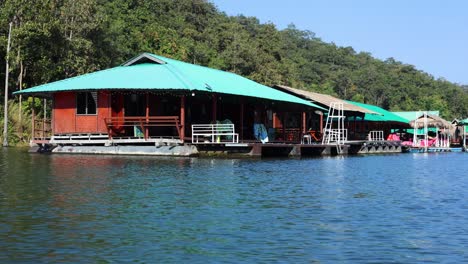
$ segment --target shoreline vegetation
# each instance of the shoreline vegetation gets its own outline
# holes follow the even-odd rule
[[[0,80],[5,80],[5,64],[8,29],[7,24],[13,21],[11,50],[9,56],[10,70],[9,93],[25,88],[119,65],[134,54],[141,52],[150,52],[189,62],[236,73],[268,86],[281,84],[336,96],[340,98],[379,106],[392,111],[439,110],[442,117],[449,120],[466,117],[468,110],[468,87],[450,82],[442,78],[437,79],[413,66],[391,58],[380,60],[365,52],[358,53],[351,47],[341,47],[323,41],[311,31],[297,29],[293,24],[281,30],[271,23],[262,24],[256,17],[228,16],[207,0],[150,0],[130,3],[122,0],[48,1],[33,0],[26,6],[20,0],[8,0],[0,3],[0,58]],[[23,98],[20,115],[18,96],[12,96],[9,105],[9,142],[13,145],[28,144],[30,135],[31,109],[35,109],[36,113],[42,113],[42,101]],[[0,117],[3,123],[3,112]]]
[[[14,100],[10,100],[8,106],[8,141],[10,146],[24,147],[29,145],[29,142],[31,138],[31,109],[33,108],[32,104],[32,98],[21,103],[21,112],[20,109],[20,103]],[[4,120],[3,111],[0,115],[0,120],[3,125]],[[37,109],[42,108],[39,101],[38,103],[34,108]],[[0,135],[0,140],[3,141],[3,132]],[[36,99],[37,102],[40,99]],[[3,105],[1,105],[1,106],[3,110]]]

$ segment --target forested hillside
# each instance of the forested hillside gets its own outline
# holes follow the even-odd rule
[[[447,119],[464,117],[468,114],[468,92],[459,85],[432,76],[398,60],[391,58],[384,61],[373,58],[369,53],[356,53],[352,47],[339,47],[333,44],[323,42],[310,31],[301,30],[291,26],[281,31],[271,24],[262,24],[254,17],[228,16],[208,1],[197,0],[5,0],[0,2],[0,80],[4,81],[6,40],[9,22],[13,21],[10,83],[11,91],[17,90],[22,64],[23,88],[118,65],[140,52],[150,52],[190,62],[237,73],[267,85],[280,84],[337,95],[342,98],[378,105],[391,110],[439,110]]]

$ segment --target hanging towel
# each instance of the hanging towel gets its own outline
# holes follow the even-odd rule
[[[255,123],[253,128],[254,130],[254,136],[258,141],[259,139],[262,143],[266,143],[269,141],[268,137],[268,133],[266,127],[262,124]]]

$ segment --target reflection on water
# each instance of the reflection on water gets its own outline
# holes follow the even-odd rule
[[[263,160],[131,157],[71,155],[37,155],[14,149],[0,151],[0,263],[21,262],[112,262],[116,261],[167,262],[269,262],[279,260],[287,262],[420,262],[448,262],[459,263],[468,261],[468,240],[467,169],[466,154],[400,155],[310,159],[269,159]]]

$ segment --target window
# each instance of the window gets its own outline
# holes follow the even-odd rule
[[[79,92],[81,93],[77,93],[77,114],[86,115],[92,115],[96,114],[97,104],[97,92]]]

